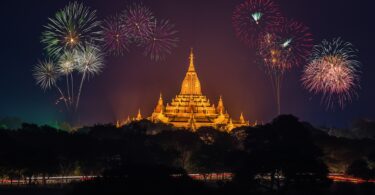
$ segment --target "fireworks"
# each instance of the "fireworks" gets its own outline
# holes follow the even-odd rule
[[[48,60],[44,61],[41,61],[35,66],[33,71],[33,75],[36,80],[37,85],[38,85],[44,90],[49,89],[57,84],[56,83],[56,82],[60,75],[52,61]]]
[[[166,20],[162,20],[159,22],[157,22],[156,19],[152,28],[150,36],[146,39],[144,44],[145,46],[145,54],[150,56],[151,59],[157,61],[165,58],[166,55],[171,53],[171,49],[175,47],[177,47],[178,38],[174,37],[177,32],[178,31],[174,30],[174,25],[172,25]]]
[[[140,4],[132,4],[134,5],[128,7],[124,12],[122,18],[123,16],[123,20],[125,27],[129,33],[129,34],[134,40],[143,42],[142,41],[149,36],[152,30],[152,28],[151,30],[153,24],[154,18],[153,14],[150,9]]]
[[[62,91],[57,85],[57,81],[60,76],[61,76],[53,62],[51,60],[47,60],[42,62],[41,61],[34,67],[33,74],[37,84],[38,85],[44,90],[49,89],[53,87],[55,87],[61,95],[59,99],[60,99],[64,100],[65,104],[65,105],[68,109],[68,106],[67,101]]]
[[[258,46],[259,37],[263,35],[269,28],[277,24],[281,16],[279,11],[279,7],[270,0],[247,0],[235,8],[232,19],[235,32],[238,38],[246,44],[246,45],[256,47]]]
[[[41,41],[44,45],[44,49],[52,60],[41,62],[34,68],[33,73],[37,83],[43,90],[49,89],[53,87],[58,90],[59,96],[57,103],[63,100],[68,111],[77,111],[80,101],[83,85],[88,78],[100,74],[104,66],[104,55],[101,50],[102,45],[105,51],[111,54],[118,55],[123,55],[128,49],[131,43],[145,48],[145,54],[149,56],[153,60],[159,60],[164,59],[166,55],[171,53],[172,48],[176,47],[178,39],[175,36],[177,32],[171,24],[166,20],[157,21],[154,17],[150,9],[140,4],[134,4],[130,6],[120,15],[116,14],[107,18],[103,23],[97,20],[96,11],[89,8],[78,2],[73,2],[57,12],[53,17],[48,19],[48,23],[45,27]],[[80,80],[79,85],[74,86],[76,78]]]
[[[74,99],[74,86],[73,71],[75,70],[76,66],[76,51],[72,52],[73,51],[65,51],[63,55],[60,58],[58,62],[58,66],[57,69],[60,74],[65,75],[66,85],[66,90],[67,98],[66,98],[70,105],[73,103]]]
[[[100,24],[100,22],[96,20],[96,11],[92,11],[90,8],[86,7],[81,3],[73,2],[75,3],[69,3],[65,8],[61,10],[56,13],[54,18],[49,18],[49,23],[45,26],[46,30],[42,33],[42,40],[41,42],[45,44],[45,48],[48,54],[53,57],[57,57],[62,54],[66,50],[72,50],[87,43],[95,43],[100,41],[100,36],[101,32],[97,28]]]
[[[61,55],[60,60],[59,58],[57,70],[60,74],[64,75],[68,75],[72,73],[74,71],[75,67],[75,52],[69,51],[65,51],[63,55]]]
[[[83,84],[87,76],[93,76],[100,73],[102,69],[104,66],[104,56],[100,50],[96,47],[92,45],[87,45],[80,50],[76,53],[77,65],[77,70],[82,74],[82,78],[81,80],[77,98],[76,107],[77,110],[79,103],[82,90]]]
[[[92,45],[88,45],[77,51],[75,55],[77,62],[77,69],[80,73],[84,74],[88,74],[92,76],[96,74],[99,74],[104,66],[104,58],[103,54],[100,50],[100,49]]]
[[[130,43],[130,38],[128,32],[123,23],[122,19],[119,15],[115,15],[110,17],[105,20],[104,21],[103,27],[104,41],[104,48],[106,51],[115,55],[121,55],[126,51],[128,50],[128,46]]]
[[[355,89],[359,87],[359,70],[360,63],[355,59],[357,50],[353,46],[351,43],[345,42],[339,38],[330,41],[324,40],[321,44],[314,47],[310,63],[305,67],[302,79],[303,85],[307,90],[315,94],[321,93],[323,95],[322,100],[326,102],[328,108],[332,107],[336,101],[341,108],[343,108],[346,102],[351,101],[352,97],[356,94]]]
[[[79,93],[77,97],[77,107],[78,103],[83,81],[87,75],[93,75],[99,73],[103,64],[102,61],[102,56],[97,49],[92,49],[94,44],[99,44],[102,40],[100,28],[99,29],[100,23],[96,17],[96,12],[85,6],[82,3],[74,2],[68,4],[65,8],[57,12],[53,18],[49,18],[49,22],[45,27],[46,30],[42,33],[42,38],[41,42],[45,45],[45,49],[49,55],[55,59],[58,59],[57,67],[51,64],[43,66],[37,66],[36,69],[40,72],[47,71],[47,67],[49,72],[55,71],[57,75],[64,75],[66,80],[66,96],[64,93],[56,84],[56,79],[53,79],[52,74],[48,75],[51,78],[48,80],[42,77],[41,74],[34,74],[37,79],[37,83],[44,89],[49,88],[53,85],[57,88],[66,105],[67,109],[71,106],[74,100],[74,91],[73,74],[74,70],[82,71],[82,80]]]
[[[140,4],[134,4],[125,10],[122,16],[122,25],[119,25],[127,32],[123,33],[127,36],[126,38],[130,39],[134,42],[139,46],[144,46],[145,48],[144,54],[150,57],[151,59],[156,61],[164,59],[166,55],[171,53],[172,48],[177,47],[178,38],[174,37],[178,31],[174,30],[174,25],[171,25],[167,20],[163,20],[159,21],[154,18],[153,14],[150,9]]]
[[[265,64],[271,69],[283,72],[283,71],[288,70],[294,66],[297,66],[305,62],[306,58],[310,55],[313,43],[312,35],[307,27],[301,23],[296,21],[283,19],[279,24],[275,26],[267,33],[260,39],[260,54],[263,59]]]
[[[309,54],[311,50],[313,41],[307,27],[306,27],[301,23],[283,18],[279,10],[279,7],[271,0],[246,0],[235,8],[232,19],[234,30],[238,38],[247,45],[256,49],[260,57],[266,68],[266,72],[269,76],[274,90],[278,114],[281,114],[281,93],[280,93],[283,76],[286,70],[290,69],[294,66],[301,64]]]

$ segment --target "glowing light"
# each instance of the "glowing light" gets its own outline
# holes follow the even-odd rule
[[[282,72],[288,70],[294,66],[297,66],[304,63],[308,57],[311,53],[313,45],[312,35],[307,27],[303,24],[292,20],[287,20],[285,19],[280,21],[278,25],[271,29],[260,39],[260,45],[259,54],[263,57],[265,65],[272,70]],[[274,63],[274,58],[277,58],[278,63]]]
[[[116,14],[116,15],[108,17],[103,23],[103,25],[104,43],[103,41],[104,50],[111,54],[118,55],[123,55],[124,51],[128,51],[128,47],[131,42],[129,33],[125,26],[124,25],[121,16],[120,16]]]
[[[283,42],[281,46],[284,48],[288,47],[292,41],[291,37],[290,39],[287,39],[284,43]]]
[[[67,49],[72,50],[87,43],[96,43],[101,41],[101,32],[99,28],[100,22],[96,18],[96,11],[92,11],[89,7],[85,7],[82,3],[74,2],[69,4],[64,8],[57,12],[53,18],[49,18],[49,23],[45,26],[45,30],[42,35],[41,43],[45,44],[45,48],[48,54],[53,57],[57,57],[63,53]]]
[[[153,14],[150,9],[146,7],[141,4],[132,4],[134,5],[130,6],[123,12],[122,17],[124,21],[124,25],[128,32],[129,32],[129,36],[136,40],[137,41],[144,41],[151,33],[154,18]]]
[[[100,73],[104,66],[104,56],[100,49],[92,45],[87,45],[76,52],[77,66],[77,70],[82,74],[82,78],[81,80],[77,98],[76,107],[77,110],[79,103],[82,90],[83,84],[87,76],[93,76]]]
[[[259,38],[259,55],[262,57],[266,72],[270,77],[275,96],[277,107],[277,114],[281,114],[281,94],[280,90],[282,83],[283,77],[286,71],[294,67],[304,63],[311,52],[313,45],[312,35],[307,27],[301,23],[292,20],[280,19],[277,25],[273,25],[266,33]]]
[[[69,51],[65,51],[63,55],[61,55],[58,62],[58,66],[57,68],[58,72],[64,75],[70,74],[74,71],[75,67],[75,56],[74,52]]]
[[[51,60],[47,60],[45,61],[39,61],[39,63],[35,66],[33,71],[33,75],[36,80],[37,85],[38,85],[44,90],[49,89],[57,84],[56,83],[56,82],[60,75],[57,69]]]
[[[160,22],[155,21],[153,26],[151,32],[150,36],[146,38],[144,43],[145,47],[145,55],[149,55],[151,59],[156,61],[164,59],[166,55],[171,54],[171,50],[176,47],[177,47],[178,38],[176,36],[177,31],[175,30],[174,29],[174,25],[170,24],[169,21],[165,20],[161,20]]]
[[[256,12],[251,15],[254,20],[258,25],[259,23],[259,22],[263,14],[260,12]]]
[[[353,95],[356,95],[355,89],[359,87],[359,70],[360,63],[355,59],[357,50],[353,46],[351,43],[345,42],[338,38],[331,41],[324,40],[321,44],[314,47],[310,63],[305,67],[302,79],[303,86],[309,91],[315,94],[323,94],[322,99],[327,104],[327,108],[332,108],[336,101],[342,109],[347,101],[351,101]]]
[[[278,6],[271,0],[246,0],[246,1],[238,5],[235,9],[233,13],[232,20],[233,26],[237,37],[244,43],[249,46],[254,47],[258,47],[259,37],[265,34],[268,30],[268,29],[277,24],[281,16]]]

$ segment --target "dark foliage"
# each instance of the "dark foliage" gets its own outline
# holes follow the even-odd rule
[[[373,174],[369,175],[363,163],[359,163],[356,159],[364,159],[368,169],[374,164],[374,142],[370,140],[354,140],[332,137],[306,123],[301,122],[295,117],[287,115],[277,117],[269,124],[254,127],[238,128],[229,133],[210,128],[201,128],[194,132],[161,124],[155,124],[145,120],[134,122],[117,129],[113,124],[96,125],[91,127],[86,127],[70,132],[55,129],[48,126],[38,126],[31,124],[24,124],[17,130],[0,129],[0,178],[6,178],[11,180],[22,179],[33,185],[35,176],[46,178],[53,176],[82,175],[97,175],[97,179],[73,185],[69,189],[69,194],[128,194],[132,192],[139,194],[201,194],[205,193],[240,194],[246,193],[265,194],[277,192],[284,193],[300,189],[318,189],[327,187],[329,183],[327,179],[328,170],[326,164],[330,165],[330,171],[334,170],[336,164],[344,164],[349,166],[348,173],[358,177],[371,178]],[[232,182],[215,183],[212,188],[190,178],[187,173],[201,173],[206,180],[210,173],[234,173],[234,178]]]
[[[242,165],[237,171],[235,181],[240,182],[261,183],[272,189],[280,189],[281,184],[285,188],[290,185],[299,186],[327,183],[327,177],[328,171],[326,166],[322,160],[323,153],[313,142],[307,128],[293,116],[287,115],[277,117],[272,123],[256,128],[249,128],[247,137],[244,144],[244,149],[247,155]],[[268,183],[263,180],[267,177],[271,178]]]
[[[367,162],[363,160],[356,160],[348,167],[347,172],[347,174],[362,178],[368,180],[371,178],[373,178],[373,170],[371,170]]]

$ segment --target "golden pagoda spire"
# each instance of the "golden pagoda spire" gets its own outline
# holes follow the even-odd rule
[[[190,60],[189,69],[188,67],[188,72],[195,72],[194,59],[194,57],[193,48],[191,48],[189,60]]]
[[[239,116],[240,120],[236,120],[230,117],[224,104],[223,97],[210,101],[206,96],[202,94],[201,84],[195,68],[195,60],[196,60],[193,49],[191,48],[190,52],[185,60],[185,67],[181,68],[186,71],[180,87],[180,92],[176,96],[172,96],[172,101],[165,104],[161,93],[160,96],[156,102],[155,108],[152,114],[148,119],[153,122],[160,122],[173,125],[178,128],[188,128],[195,132],[198,128],[207,126],[230,132],[233,128],[244,126],[248,126],[249,122],[245,120],[243,113]]]
[[[136,119],[136,120],[140,121],[138,120],[142,120],[142,117],[140,109],[138,109],[138,113]]]
[[[242,111],[240,117],[240,122],[243,123],[245,123],[245,121]]]
[[[164,108],[163,98],[162,97],[162,93],[160,93],[160,96],[158,102],[154,111],[158,113],[162,113]]]
[[[163,104],[162,93],[160,93],[159,102],[158,100],[158,105],[163,106]]]
[[[225,110],[223,100],[221,94],[218,102],[217,111],[220,112],[224,113]]]
[[[218,106],[223,106],[223,102],[222,95],[219,96],[219,101]]]
[[[202,95],[200,82],[198,78],[197,74],[195,70],[194,61],[195,57],[194,56],[193,49],[191,49],[190,55],[189,60],[190,58],[190,62],[188,70],[184,79],[182,83],[181,88],[180,95]]]

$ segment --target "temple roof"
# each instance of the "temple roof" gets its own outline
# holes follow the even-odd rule
[[[141,120],[142,118],[141,112],[139,108],[138,110],[138,113],[136,119],[137,120]]]
[[[192,48],[190,54],[189,58],[190,62],[189,65],[188,72],[195,72],[194,59],[194,55],[193,50]]]
[[[160,92],[160,96],[156,107],[154,111],[158,113],[162,113],[164,108],[164,103],[163,102],[162,95]]]
[[[189,60],[189,65],[184,79],[181,86],[180,94],[175,96],[170,103],[167,103],[165,107],[161,93],[155,109],[150,118],[150,121],[167,123],[179,128],[188,128],[194,130],[201,127],[212,127],[229,131],[236,127],[245,126],[249,125],[241,113],[240,120],[233,120],[227,112],[224,106],[223,98],[220,96],[217,106],[216,108],[214,104],[211,104],[209,100],[206,96],[202,95],[201,86],[195,67],[193,50],[191,50]]]
[[[201,85],[199,79],[195,70],[194,60],[194,56],[193,49],[191,49],[189,60],[190,60],[189,67],[185,77],[182,83],[180,95],[202,95],[201,89]]]

